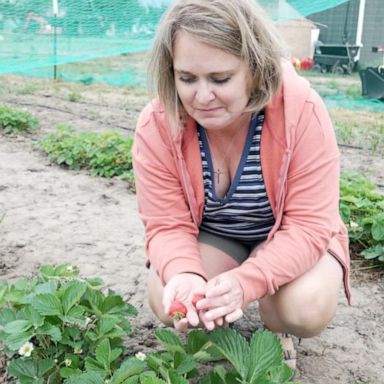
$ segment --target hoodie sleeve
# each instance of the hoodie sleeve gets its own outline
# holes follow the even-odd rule
[[[283,285],[292,281],[313,267],[325,252],[331,240],[340,230],[339,203],[339,153],[333,128],[329,116],[321,98],[312,90],[293,133],[293,145],[289,155],[290,160],[284,187],[281,222],[272,239],[236,269],[232,271],[243,287],[245,305],[266,295],[272,295]]]
[[[135,177],[137,199],[140,216],[144,225],[146,234],[145,245],[146,252],[149,262],[153,264],[164,284],[174,275],[178,273],[187,272],[198,274],[205,278],[205,274],[202,267],[197,239],[198,228],[193,222],[186,198],[181,183],[177,156],[169,135],[166,131],[163,112],[154,112],[151,104],[144,109],[139,118],[132,152]]]

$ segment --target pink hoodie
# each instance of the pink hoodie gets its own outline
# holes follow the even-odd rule
[[[282,86],[265,109],[265,120],[261,142],[261,162],[267,192],[276,221],[263,247],[258,251],[257,256],[247,259],[242,265],[231,271],[236,276],[243,288],[245,305],[264,296],[274,294],[279,287],[293,280],[314,266],[327,249],[343,266],[345,292],[350,303],[349,269],[350,265],[347,231],[339,215],[339,153],[331,121],[322,101],[306,80],[298,76],[291,64],[287,62],[283,64],[284,73]],[[164,284],[175,274],[186,272],[195,273],[207,278],[201,264],[197,238],[204,208],[204,196],[201,161],[195,121],[190,118],[178,138],[173,138],[169,129],[163,107],[155,100],[147,105],[139,117],[133,150],[133,156],[139,211],[146,231],[146,251],[149,262],[154,265]]]

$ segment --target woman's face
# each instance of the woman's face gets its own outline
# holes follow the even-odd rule
[[[174,46],[174,58],[173,62],[176,88],[180,99],[187,113],[202,126],[208,130],[237,129],[244,119],[244,111],[249,101],[250,93],[250,71],[244,62],[239,58],[222,50],[196,40],[193,36],[185,32],[179,31],[176,35]]]

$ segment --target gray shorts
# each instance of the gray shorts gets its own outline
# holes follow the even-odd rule
[[[248,258],[250,254],[257,246],[263,242],[262,240],[255,241],[254,243],[247,243],[237,240],[217,235],[204,231],[199,231],[198,241],[201,243],[207,244],[219,249],[227,254],[237,261],[240,265]]]

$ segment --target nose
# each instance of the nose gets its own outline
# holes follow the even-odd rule
[[[204,82],[200,82],[202,83],[199,83],[197,89],[196,88],[195,98],[198,104],[202,105],[206,105],[208,104],[215,99],[215,94],[213,90],[211,89],[210,85]]]

